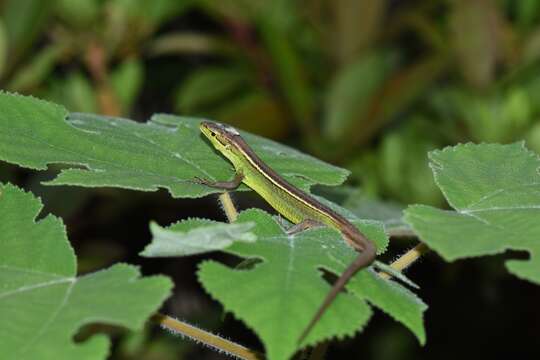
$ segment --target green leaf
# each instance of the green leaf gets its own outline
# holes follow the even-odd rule
[[[178,32],[169,32],[155,37],[149,40],[148,53],[153,56],[174,55],[180,54],[183,55],[204,55],[229,54],[235,51],[233,44],[227,42],[226,37],[199,32],[194,32],[180,31]]]
[[[90,80],[82,72],[74,71],[67,75],[67,77],[59,79],[57,78],[50,82],[49,88],[42,93],[50,100],[60,102],[73,111],[82,112],[95,112],[99,109],[96,97],[96,92]]]
[[[331,51],[340,64],[346,64],[357,59],[366,49],[375,47],[374,42],[378,40],[382,28],[381,23],[384,20],[388,5],[387,1],[373,0],[366,0],[362,1],[352,0],[344,0],[334,3],[331,9],[333,16],[333,24],[332,29],[327,36],[331,39]]]
[[[116,67],[111,75],[111,84],[122,105],[123,111],[124,113],[128,113],[132,106],[141,89],[144,78],[144,69],[140,60],[133,58],[125,61]]]
[[[498,30],[498,24],[503,21],[496,2],[491,0],[483,1],[475,1],[459,0],[452,3],[452,11],[449,18],[450,27],[452,36],[450,44],[454,48],[457,64],[461,66],[461,71],[468,82],[477,87],[485,87],[493,81],[500,50],[503,46],[504,38]]]
[[[109,340],[101,334],[80,343],[73,343],[73,337],[81,326],[98,322],[124,326],[134,329],[142,328],[146,318],[152,314],[169,294],[172,286],[171,282],[163,276],[141,279],[139,272],[135,267],[124,264],[116,265],[106,270],[76,278],[76,260],[73,250],[67,240],[64,226],[58,218],[50,215],[36,222],[35,218],[43,206],[37,198],[11,185],[0,185],[0,319],[0,347],[3,353],[17,359],[104,359],[109,351]]]
[[[164,228],[155,223],[150,223],[150,228],[153,238],[152,243],[145,248],[141,255],[151,257],[160,257],[181,256],[199,254],[223,249],[229,246],[235,241],[239,241],[252,242],[256,240],[255,235],[250,231],[255,225],[251,223],[231,224],[220,223],[209,220],[199,219],[191,219],[177,223],[167,228]]]
[[[155,0],[151,1],[141,0],[114,0],[112,3],[131,17],[142,24],[147,24],[153,28],[157,28],[161,24],[180,15],[190,7],[191,0],[177,1],[179,0]]]
[[[22,55],[26,52],[42,32],[56,5],[54,0],[50,1],[34,0],[9,0],[2,3],[2,16],[8,37],[9,49],[9,63],[12,65],[17,62]]]
[[[477,94],[462,88],[443,88],[433,94],[432,101],[436,111],[455,124],[453,132],[460,134],[466,128],[469,136],[473,141],[500,142],[507,143],[522,138],[524,133],[535,120],[535,105],[537,101],[533,94],[537,93],[535,84],[531,83],[530,88],[517,86],[487,94]]]
[[[99,21],[98,18],[100,14],[101,6],[100,0],[87,0],[83,1],[73,0],[56,0],[57,2],[55,14],[70,26],[78,30],[78,31],[86,29]]]
[[[284,231],[270,215],[260,210],[251,209],[241,213],[236,224],[221,224],[222,228],[217,233],[215,223],[205,220],[189,220],[178,224],[182,227],[178,240],[174,240],[174,229],[169,229],[170,241],[174,247],[171,255],[182,252],[176,246],[183,246],[187,254],[194,248],[183,241],[185,234],[208,231],[205,240],[205,247],[218,248],[249,260],[261,260],[248,270],[241,268],[232,269],[216,262],[206,261],[200,265],[199,278],[207,291],[237,317],[242,320],[259,335],[266,348],[268,359],[288,359],[299,347],[297,340],[330,289],[330,285],[323,279],[319,268],[339,275],[357,255],[354,250],[347,246],[337,231],[327,228],[314,229],[289,236]],[[359,273],[347,285],[349,292],[340,295],[310,334],[303,345],[314,344],[325,339],[349,337],[366,324],[372,313],[365,300],[386,312],[412,330],[422,344],[425,340],[421,313],[427,308],[413,293],[395,282],[382,279],[370,269]],[[378,249],[385,249],[388,241],[380,223],[371,221],[356,221],[357,226],[371,239],[376,242]],[[244,235],[256,235],[257,242],[235,242],[225,249],[221,243],[230,241],[232,237],[228,234],[222,240],[221,235],[228,226],[233,231],[239,230],[237,240],[241,235],[241,229],[235,227],[247,224],[254,227],[244,231]],[[153,241],[162,242],[161,238]]]
[[[0,159],[33,169],[45,169],[47,164],[56,163],[71,165],[75,167],[61,171],[57,178],[47,183],[57,185],[76,185],[92,187],[109,186],[149,191],[165,188],[175,197],[198,197],[221,191],[194,183],[192,179],[196,176],[213,180],[223,180],[233,178],[234,172],[230,163],[216,153],[211,145],[203,138],[198,129],[200,119],[186,118],[167,115],[154,115],[149,122],[143,124],[124,119],[87,114],[70,114],[62,107],[29,97],[0,93]],[[290,148],[245,132],[240,132],[261,158],[293,184],[305,189],[316,183],[336,185],[344,181],[348,171],[330,165]],[[239,190],[248,190],[244,185]]]
[[[298,49],[294,46],[293,42],[294,35],[287,31],[286,25],[294,14],[292,11],[282,11],[293,8],[292,3],[287,1],[280,1],[275,5],[269,5],[268,11],[261,14],[257,21],[261,37],[271,59],[276,81],[294,116],[294,120],[298,122],[305,131],[309,132],[313,131],[313,124],[315,101],[313,94],[308,81],[307,70],[307,64],[302,60]],[[285,16],[278,16],[281,14]]]
[[[324,118],[324,133],[330,138],[335,140],[343,137],[353,121],[358,121],[359,115],[365,113],[372,101],[374,95],[380,88],[389,75],[390,71],[395,67],[396,59],[396,55],[388,52],[380,52],[370,54],[361,58],[360,60],[345,67],[337,74],[331,83],[327,99],[326,114]]]
[[[227,97],[236,92],[246,85],[249,81],[248,73],[242,68],[207,67],[193,73],[188,79],[184,81],[177,94],[176,105],[177,110],[182,113],[190,113],[199,112],[205,108],[210,108],[221,100],[227,100]]]
[[[508,249],[523,250],[528,251],[531,255],[529,260],[513,260],[505,262],[509,271],[519,277],[540,284],[540,201],[540,160],[537,155],[527,150],[522,142],[509,145],[483,144],[479,145],[467,144],[432,152],[429,155],[435,179],[449,203],[456,211],[446,211],[427,206],[417,205],[409,207],[406,211],[405,219],[425,243],[448,261],[469,257],[501,253]]]
[[[386,191],[392,194],[394,198],[406,203],[418,201],[432,205],[437,205],[444,202],[434,181],[430,170],[425,161],[427,152],[438,147],[437,129],[422,118],[418,117],[410,120],[402,127],[395,131],[387,133],[381,142],[378,152],[378,173],[381,183],[385,185]]]
[[[533,0],[524,0],[517,2],[510,2],[516,9],[516,21],[519,26],[519,28],[525,32],[532,26],[535,26],[536,21],[540,13],[540,2]]]
[[[347,198],[342,205],[360,218],[382,221],[386,229],[408,228],[408,225],[403,222],[402,218],[404,207],[400,203],[379,200],[369,195],[360,189],[355,189]]]
[[[46,78],[50,76],[55,66],[66,49],[66,44],[54,44],[46,47],[42,50],[34,54],[30,61],[17,71],[7,86],[11,91],[29,91],[33,88],[41,84]]]
[[[211,114],[215,117],[226,123],[237,124],[241,127],[245,127],[256,132],[260,132],[271,138],[280,138],[287,134],[287,130],[290,124],[287,118],[285,110],[277,99],[271,93],[254,89],[229,99],[220,106],[213,106]],[[252,120],[257,117],[257,122]]]
[[[8,38],[4,24],[4,22],[0,17],[0,78],[2,78],[4,72],[5,66],[8,60],[8,48],[9,50]]]

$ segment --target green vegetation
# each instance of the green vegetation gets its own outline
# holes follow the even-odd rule
[[[466,357],[472,345],[485,349],[482,356],[540,357],[533,341],[526,345],[521,328],[535,331],[540,281],[538,215],[540,132],[540,2],[533,0],[426,1],[352,0],[265,1],[261,0],[2,0],[0,4],[0,319],[0,353],[15,353],[20,358],[65,358],[167,360],[213,356],[194,343],[153,328],[156,323],[225,352],[234,348],[250,360],[263,353],[271,359],[327,356],[409,360],[425,357]],[[282,232],[286,222],[266,211],[265,205],[243,185],[235,195],[240,219],[225,223],[213,196],[220,192],[190,181],[195,177],[228,181],[234,170],[200,135],[197,127],[202,118],[233,124],[266,163],[290,181],[351,219],[379,245],[379,263],[357,275],[301,347],[295,340],[329,287],[329,283],[355,254],[334,230],[316,229],[291,238]],[[428,250],[441,256],[427,256],[404,277],[388,280],[388,265],[409,265]],[[189,326],[223,334],[231,343]],[[163,313],[186,321],[177,323]]]

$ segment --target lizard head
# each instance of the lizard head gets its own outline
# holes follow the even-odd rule
[[[202,121],[200,124],[200,131],[207,137],[214,147],[232,162],[236,164],[239,162],[243,155],[241,147],[240,147],[244,142],[239,133],[235,128],[219,123],[207,121]]]

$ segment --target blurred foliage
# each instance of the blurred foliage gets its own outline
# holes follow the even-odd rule
[[[347,166],[353,170],[352,183],[361,184],[371,195],[390,197],[403,202],[442,203],[442,198],[434,185],[427,167],[426,151],[459,142],[510,142],[525,138],[532,149],[540,151],[539,95],[540,5],[534,0],[423,1],[345,0],[264,1],[244,0],[83,0],[5,0],[1,2],[0,35],[0,71],[2,87],[14,91],[34,94],[66,105],[70,110],[143,118],[156,110],[208,117],[285,141],[295,135],[299,146],[319,157]]]
[[[525,138],[528,148],[540,153],[540,0],[417,0],[413,1],[385,0],[151,0],[0,0],[0,88],[34,95],[65,105],[69,110],[135,118],[143,121],[154,112],[175,112],[183,115],[206,116],[287,143],[352,170],[351,185],[361,187],[366,196],[390,198],[398,202],[440,205],[444,200],[435,186],[427,162],[427,151],[460,142],[511,142]],[[22,179],[13,168],[2,165],[1,178]],[[130,210],[134,196],[114,198]],[[91,208],[94,214],[122,213],[116,209]],[[78,206],[83,207],[85,196],[79,196]],[[76,205],[63,210],[76,212]],[[59,194],[57,204],[65,203]]]

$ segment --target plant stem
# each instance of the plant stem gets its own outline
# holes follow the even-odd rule
[[[238,212],[236,208],[235,207],[229,192],[224,192],[219,195],[219,200],[227,218],[229,223],[235,222],[238,216]]]
[[[190,338],[207,346],[235,357],[248,360],[259,360],[264,357],[255,351],[206,331],[189,324],[160,313],[156,313],[152,318],[153,322],[175,334],[179,334]],[[224,192],[219,195],[219,200],[229,222],[233,222],[237,219],[238,213],[235,207],[229,192]]]
[[[165,329],[170,331],[174,334],[179,334],[190,338],[217,350],[227,353],[228,355],[247,360],[260,360],[264,357],[257,352],[211,333],[193,326],[189,324],[160,313],[157,313],[150,319],[155,323]]]
[[[392,267],[400,271],[406,268],[421,257],[424,254],[430,250],[424,243],[420,243],[411,249],[401,256],[391,264]]]
[[[390,264],[391,267],[399,271],[403,270],[409,266],[417,260],[424,254],[430,250],[424,243],[420,243],[402,255],[396,260]],[[386,273],[378,273],[382,278],[389,279],[390,275]]]

